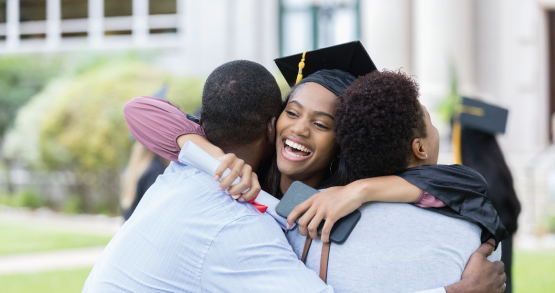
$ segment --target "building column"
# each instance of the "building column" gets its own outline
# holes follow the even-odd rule
[[[149,34],[149,0],[133,0],[133,23],[132,32],[134,43],[138,45],[144,45],[147,43]]]
[[[6,34],[7,46],[8,50],[12,50],[16,49],[19,45],[20,38],[19,31],[19,0],[7,0],[6,9],[7,18],[6,27]]]
[[[413,45],[414,74],[418,77],[420,85],[423,104],[434,107],[449,94],[452,75],[456,75],[459,93],[465,95],[476,95],[476,89],[474,77],[473,16],[473,1],[463,0],[414,0]]]
[[[368,0],[361,2],[361,13],[364,17],[361,18],[361,39],[365,47],[376,64],[378,69],[396,69],[403,68],[403,72],[412,73],[412,43],[411,39],[412,11],[411,7],[412,0]]]
[[[55,48],[59,46],[61,38],[61,0],[47,0],[47,15],[46,32],[47,46],[50,48]]]
[[[104,38],[104,28],[103,24],[104,20],[104,5],[103,0],[88,0],[88,9],[89,13],[88,18],[88,41],[92,48],[101,46]]]

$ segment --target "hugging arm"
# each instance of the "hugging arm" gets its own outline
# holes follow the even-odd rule
[[[134,138],[147,148],[159,155],[169,160],[178,162],[178,156],[181,148],[178,144],[177,139],[183,135],[194,135],[195,138],[205,138],[204,131],[201,126],[187,118],[187,114],[181,111],[178,107],[167,101],[156,98],[143,96],[135,98],[128,102],[124,107],[124,115],[130,131]]]

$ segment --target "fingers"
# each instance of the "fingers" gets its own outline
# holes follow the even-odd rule
[[[472,256],[479,255],[484,258],[486,258],[492,254],[495,248],[495,241],[492,239],[489,240],[481,245],[476,251]]]
[[[329,242],[329,237],[334,224],[339,219],[335,216],[328,216],[325,221],[324,224],[321,235],[321,241],[324,242]]]
[[[293,224],[297,218],[298,218],[311,207],[313,200],[313,196],[295,207],[292,212],[291,212],[287,218],[287,228],[290,228]],[[307,234],[303,234],[304,237]]]
[[[252,174],[253,174],[251,166],[247,164],[243,164],[242,168],[239,174],[241,178],[240,182],[230,187],[227,192],[229,194],[235,199],[238,199],[241,195],[241,193],[245,191],[251,187],[252,181]],[[225,179],[228,177],[224,178]]]
[[[261,186],[258,180],[258,179],[257,175],[253,172],[251,172],[251,182],[250,189],[245,193],[243,193],[239,199],[240,202],[248,201],[254,198],[258,195],[261,190]]]
[[[233,165],[233,164],[237,158],[233,153],[229,153],[218,159],[221,162],[214,174],[214,180],[217,181],[221,178],[226,169],[231,169]]]
[[[308,232],[311,238],[313,239],[317,239],[319,236],[317,232],[319,226],[324,217],[324,214],[320,209],[315,215],[310,222],[310,223],[308,226]]]
[[[220,188],[223,189],[227,189],[240,174],[244,165],[244,161],[241,159],[235,159],[235,160],[231,169],[230,173],[221,180],[220,184]]]
[[[301,235],[306,236],[308,233],[308,226],[314,217],[316,213],[317,209],[311,208],[305,212],[305,213],[298,221],[299,230],[301,234]]]

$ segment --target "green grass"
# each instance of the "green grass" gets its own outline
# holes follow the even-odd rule
[[[102,245],[106,245],[110,240],[112,236],[107,236],[91,235],[83,233],[62,232],[39,228],[26,225],[20,225],[0,223],[0,255],[33,252],[56,250],[61,249],[78,248]]]
[[[555,251],[515,251],[513,258],[513,291],[516,293],[540,293],[555,292]]]
[[[64,270],[29,274],[9,275],[0,276],[0,291],[3,293],[62,293],[81,292],[85,281],[89,274],[91,269]],[[515,293],[555,292],[555,251],[515,251],[513,274],[514,281],[513,288]]]
[[[29,274],[7,275],[0,275],[0,291],[4,293],[73,293],[82,292],[85,280],[86,280],[92,268],[84,268],[86,269],[67,270],[53,271]]]

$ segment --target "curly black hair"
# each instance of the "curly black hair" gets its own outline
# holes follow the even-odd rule
[[[250,143],[260,137],[267,130],[267,122],[273,117],[279,117],[282,109],[282,101],[280,89],[273,75],[263,66],[255,62],[244,60],[236,60],[224,64],[215,69],[209,76],[204,86],[202,97],[202,104],[200,116],[208,140],[220,147],[234,147]]]
[[[403,171],[408,167],[412,152],[412,141],[418,137],[426,137],[426,128],[423,111],[418,100],[419,92],[418,84],[407,73],[385,70],[383,71],[375,71],[359,78],[340,96],[334,113],[335,119],[334,125],[338,143],[341,148],[341,158],[345,160],[357,179],[397,174]]]

